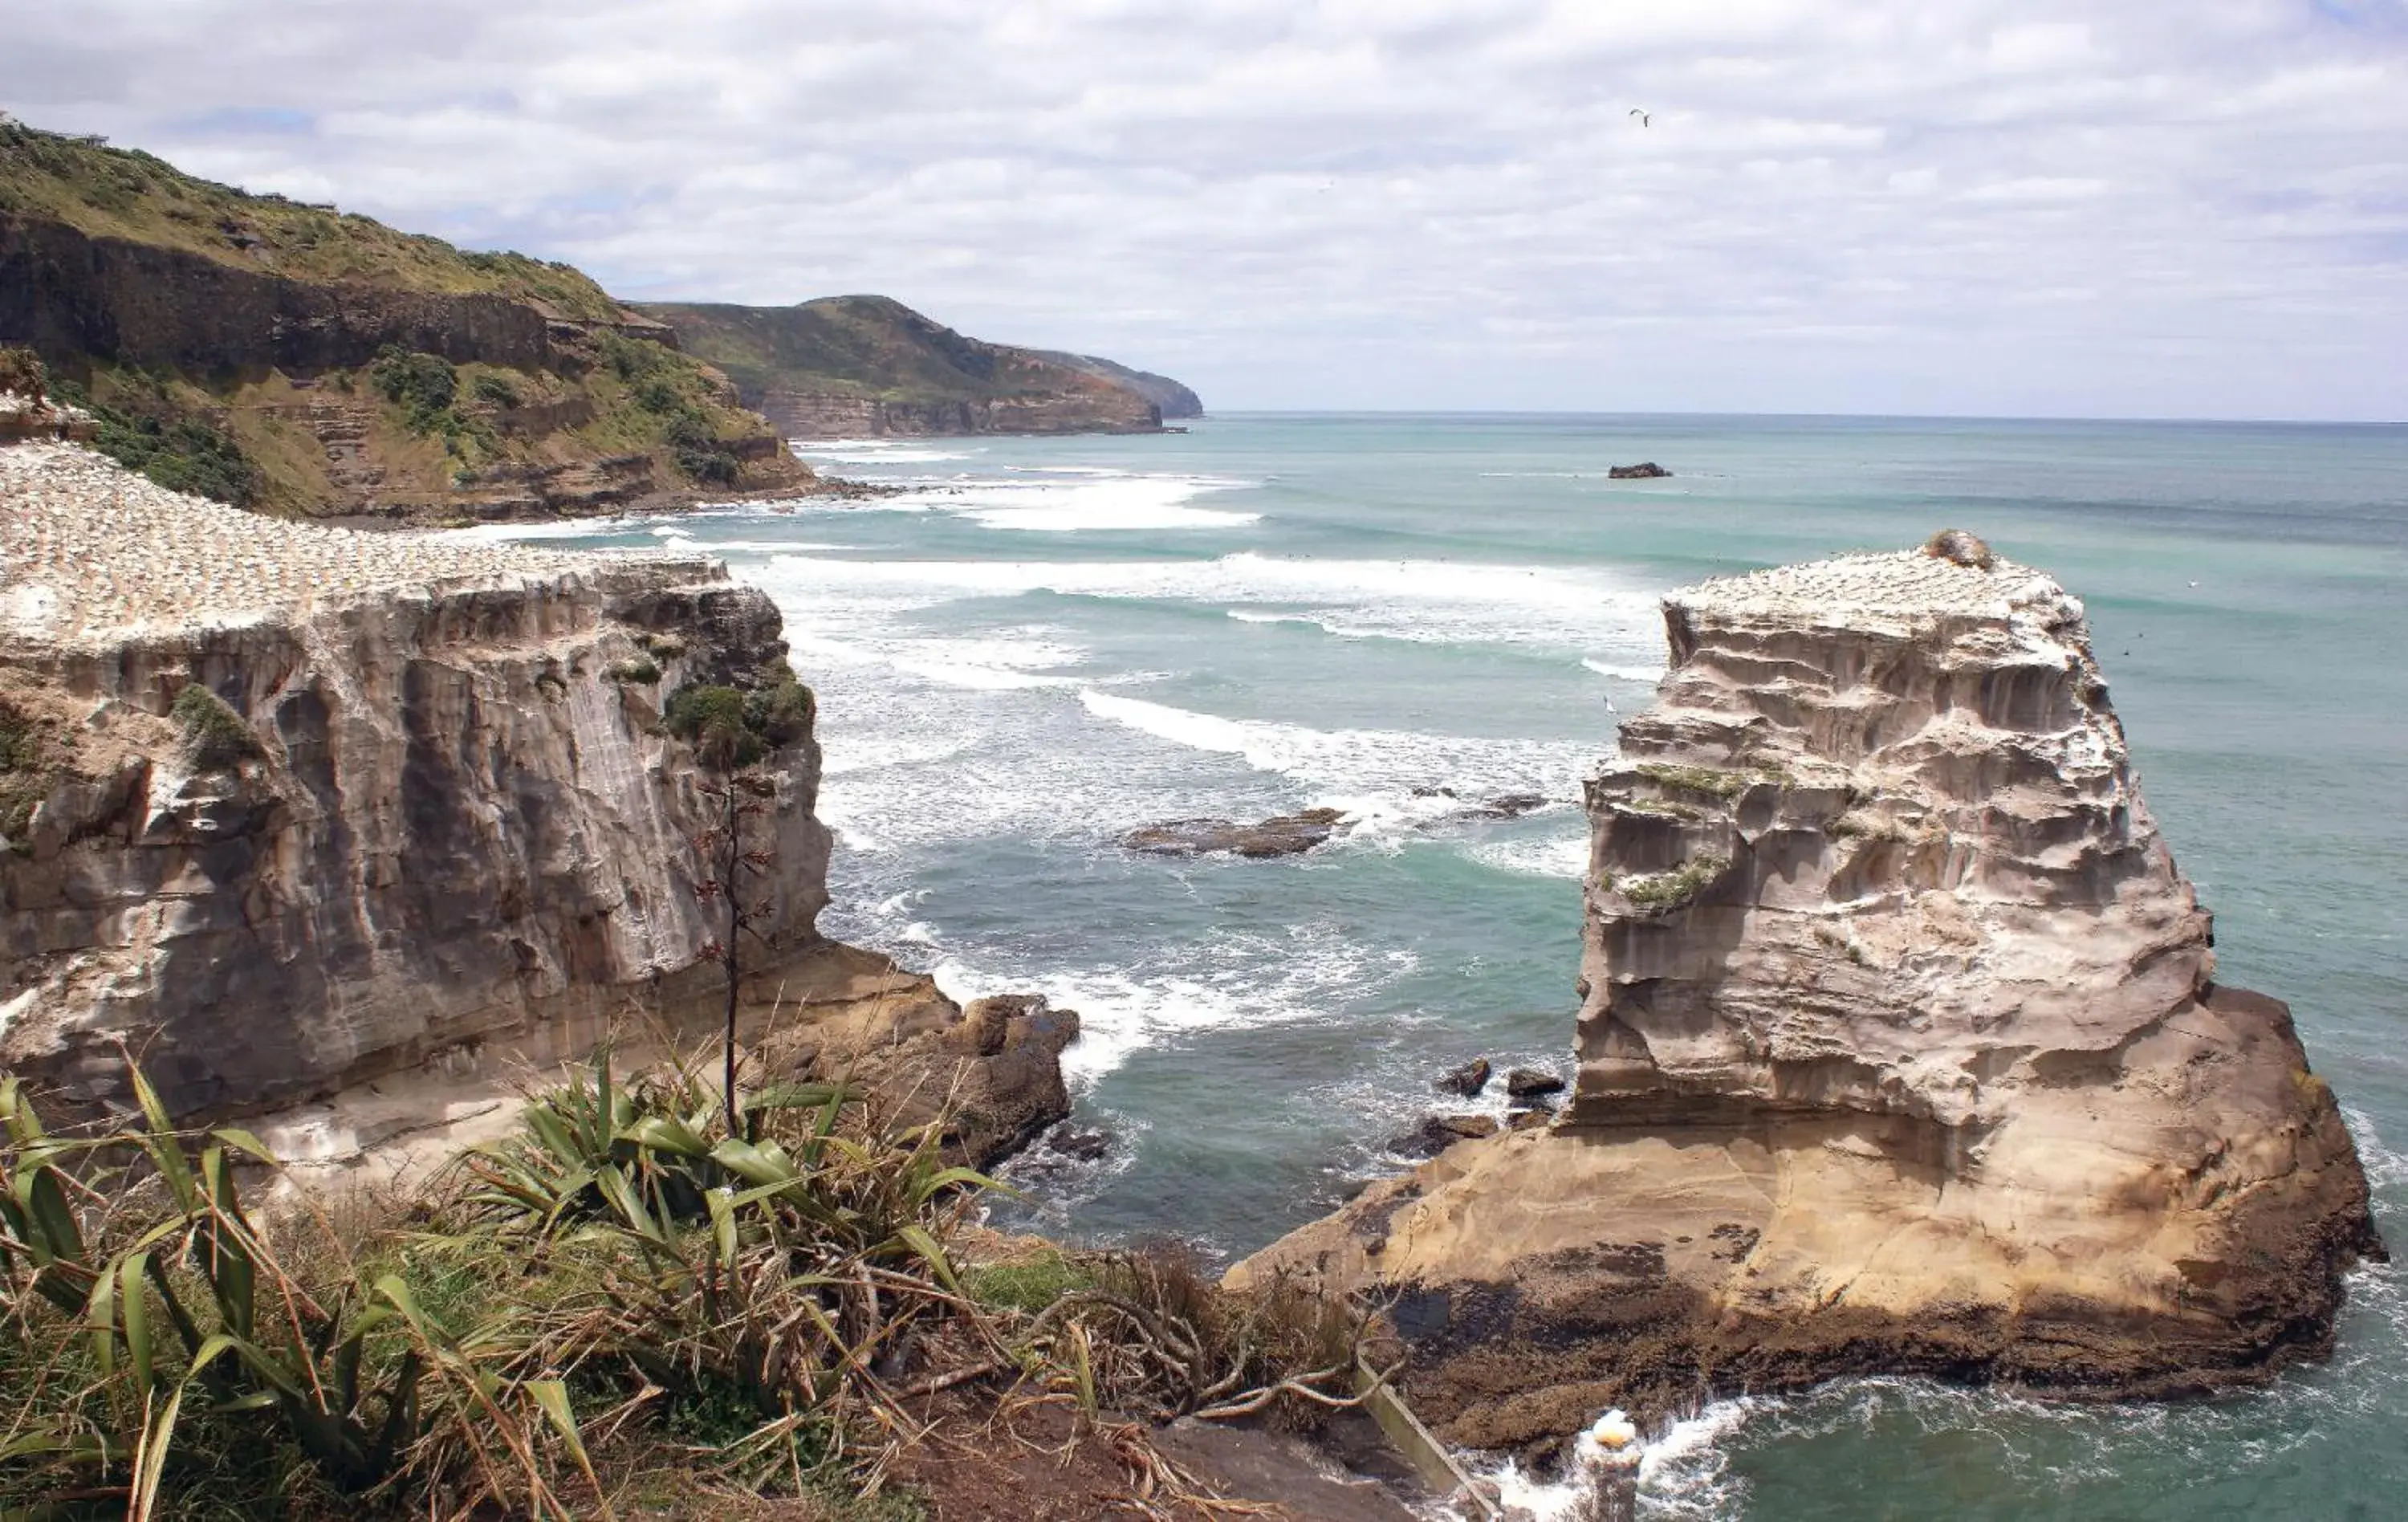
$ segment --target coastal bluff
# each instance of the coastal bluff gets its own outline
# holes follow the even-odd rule
[[[966,336],[889,297],[862,294],[821,298],[778,309],[689,303],[649,303],[637,309],[672,332],[681,348],[728,375],[743,406],[759,410],[788,438],[1162,432],[1167,418],[1201,416],[1201,402],[1176,380],[1098,358],[992,343]]]
[[[33,1082],[61,1114],[125,1109],[130,1049],[178,1116],[265,1115],[261,1133],[298,1160],[344,1163],[400,1134],[456,1142],[464,1118],[506,1125],[512,1084],[603,1042],[713,1030],[724,988],[696,841],[717,816],[707,781],[664,711],[690,684],[733,687],[766,701],[748,847],[771,852],[776,870],[759,884],[745,1024],[778,1023],[796,1060],[873,1047],[907,1056],[915,1037],[953,1048],[963,1014],[924,978],[818,935],[832,836],[814,813],[822,768],[810,696],[787,666],[776,607],[713,561],[664,555],[566,553],[452,536],[370,533],[274,520],[168,491],[69,443],[0,447],[0,1066]],[[1017,1131],[1067,1109],[1054,1059],[1077,1021],[1039,1010],[1006,1024],[971,1056],[1026,1095],[986,1097]]]
[[[1622,725],[1620,757],[1586,789],[1591,830],[1573,1095],[1550,1127],[1460,1143],[1235,1267],[1233,1284],[1298,1273],[1330,1292],[1376,1291],[1412,1356],[1405,1385],[1418,1410],[1452,1443],[1491,1449],[1560,1441],[1612,1405],[1660,1418],[1708,1397],[1898,1371],[2098,1397],[2171,1397],[2245,1383],[2329,1349],[2344,1270],[2383,1254],[2353,1142],[2280,1001],[2216,983],[2211,925],[2143,802],[2079,602],[2050,578],[1952,534],[1924,552],[1856,555],[1705,582],[1665,599],[1670,662],[1654,707]]]

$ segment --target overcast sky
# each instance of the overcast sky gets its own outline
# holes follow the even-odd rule
[[[1182,378],[1216,408],[1851,411],[2043,415],[2408,418],[2408,0],[80,0],[9,7],[0,107],[40,126],[104,133],[212,178],[364,211],[409,229],[575,262],[624,297],[781,303],[848,291],[888,293],[973,336],[1098,352]]]

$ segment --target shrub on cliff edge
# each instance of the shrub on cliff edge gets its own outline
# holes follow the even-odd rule
[[[751,765],[767,753],[763,738],[746,725],[747,696],[738,688],[719,684],[683,687],[669,699],[664,717],[670,733],[693,745],[705,765],[714,770],[726,771]]]
[[[37,354],[29,348],[19,346],[0,346],[0,393],[16,393],[38,403],[46,397],[46,370]]]

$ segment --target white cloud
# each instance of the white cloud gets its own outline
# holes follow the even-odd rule
[[[1804,409],[2408,417],[2408,12],[2395,0],[2218,0],[2105,7],[2072,0],[1728,0],[1710,7],[1612,0],[928,0],[895,6],[753,0],[638,4],[91,0],[17,17],[0,69],[0,104],[37,123],[105,132],[213,176],[366,210],[413,229],[575,260],[623,294],[776,302],[842,291],[882,290],[980,336],[1087,349],[1181,375],[1218,406]]]

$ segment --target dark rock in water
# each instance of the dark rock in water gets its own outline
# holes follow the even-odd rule
[[[1453,788],[1441,785],[1416,785],[1410,790],[1410,796],[1417,798],[1437,797],[1454,798],[1458,796]]]
[[[1477,1096],[1484,1089],[1492,1073],[1492,1065],[1488,1059],[1482,1056],[1452,1071],[1440,1080],[1437,1085],[1440,1089],[1468,1097]]]
[[[1096,1161],[1106,1156],[1111,1148],[1111,1133],[1102,1129],[1077,1131],[1065,1127],[1056,1129],[1045,1138],[1043,1145],[1047,1152],[1066,1157],[1082,1161]]]
[[[1504,819],[1516,818],[1545,806],[1549,801],[1544,796],[1533,794],[1510,794],[1498,797],[1469,811],[1475,817]]]
[[[1669,478],[1673,473],[1651,461],[1630,466],[1617,466],[1611,467],[1608,473],[1609,479],[1617,480],[1658,479]]]
[[[1430,1116],[1417,1129],[1391,1138],[1387,1144],[1389,1150],[1406,1156],[1428,1157],[1435,1156],[1458,1141],[1484,1139],[1497,1134],[1501,1127],[1494,1117],[1485,1115]]]
[[[1509,1095],[1517,1099],[1526,1099],[1561,1093],[1568,1087],[1567,1081],[1550,1071],[1532,1069],[1513,1069],[1506,1076],[1506,1085]]]
[[[1249,826],[1220,819],[1196,819],[1168,822],[1133,830],[1121,839],[1126,848],[1157,854],[1190,856],[1224,852],[1250,859],[1300,854],[1327,841],[1337,832],[1344,815],[1335,809],[1312,809],[1292,815],[1273,817]]]

